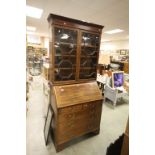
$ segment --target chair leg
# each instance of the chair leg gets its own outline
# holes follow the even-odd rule
[[[124,101],[122,96],[121,98],[121,102],[123,102]]]
[[[115,109],[117,100],[116,99],[113,103],[113,109]]]

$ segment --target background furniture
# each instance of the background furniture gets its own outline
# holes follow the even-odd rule
[[[105,86],[104,95],[104,102],[106,99],[107,98],[113,102],[113,107],[115,107],[118,99],[123,97],[123,96],[127,95],[127,92],[124,90],[118,90],[117,88],[113,88],[106,84]]]
[[[49,78],[49,64],[48,63],[44,63],[43,66],[43,76],[48,82]]]
[[[33,77],[31,76],[27,70],[26,68],[26,114],[27,114],[29,107],[29,99],[30,93],[29,95],[30,91],[30,90],[32,86]]]
[[[129,74],[129,63],[128,62],[124,62],[123,71],[128,74]]]
[[[121,155],[121,151],[123,142],[124,134],[120,135],[122,136],[118,136],[120,137],[114,141],[114,142],[110,144],[108,148],[107,147],[106,155]]]
[[[121,153],[121,155],[129,155],[129,118],[126,126],[126,129],[124,135],[122,148]]]
[[[87,133],[92,132],[99,133],[101,115],[102,103],[102,95],[99,89],[96,81],[98,57],[100,44],[101,33],[103,26],[85,22],[52,14],[50,14],[48,18],[50,34],[49,38],[50,38],[49,48],[50,54],[50,66],[49,71],[50,75],[49,79],[51,86],[51,103],[54,113],[52,125],[53,133],[53,138],[56,150],[57,151],[62,150],[71,139],[81,136]]]
[[[115,140],[115,142],[110,144],[108,148],[107,147],[106,155],[129,155],[129,118],[126,126],[126,130],[125,133],[122,134],[119,138]]]
[[[27,68],[29,72],[32,76],[36,76],[41,74],[42,70],[42,58],[36,55],[30,55],[32,56],[28,55],[27,58]]]
[[[45,79],[43,79],[43,86],[44,100],[44,104],[45,102],[44,107],[44,115],[46,118],[47,115],[48,107],[50,103],[50,90],[49,81],[48,81]]]
[[[44,132],[44,136],[46,146],[48,142],[49,133],[50,133],[51,124],[53,116],[53,111],[51,107],[51,105],[49,105],[48,108],[47,116],[45,121]]]
[[[48,107],[50,103],[50,93],[49,78],[49,64],[48,63],[44,63],[43,66],[43,75],[42,73],[43,77],[43,86],[44,100],[45,103],[44,108],[44,116],[46,117],[48,109]]]
[[[99,72],[102,76],[103,69],[104,70],[108,69],[109,66],[108,66],[110,63],[110,55],[109,54],[100,52],[99,60],[98,63],[99,63],[98,68],[99,68]]]
[[[112,60],[111,63],[120,65],[119,70],[124,71],[124,73],[130,74],[129,73],[129,62],[128,61],[124,61]]]
[[[125,78],[123,73],[123,81],[121,87],[117,87],[115,86],[114,88],[114,84],[113,85],[112,82],[110,86],[110,84],[107,83],[109,82],[106,83],[104,93],[104,102],[106,99],[107,98],[113,102],[113,107],[115,107],[117,102],[118,98],[122,98],[123,96],[128,95],[128,92],[125,90],[123,84],[124,86],[124,80]],[[112,72],[112,76],[113,80],[112,79],[113,83],[114,83],[114,77],[113,75],[118,73],[118,74],[123,72],[119,72],[119,71],[117,72]]]
[[[102,75],[98,73],[97,74],[97,79],[96,79],[100,89],[103,95],[104,91],[104,89],[106,82],[107,84],[107,77],[108,79],[107,75],[108,76],[107,74]]]

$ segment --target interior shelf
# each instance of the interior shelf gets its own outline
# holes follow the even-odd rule
[[[55,42],[55,45],[72,45],[76,46],[77,44],[66,42]]]
[[[62,56],[67,57],[76,57],[76,55],[72,55],[68,54],[69,55],[65,54],[57,54],[54,56],[59,57],[64,57]]]
[[[84,67],[80,66],[80,69],[88,70],[91,69],[96,69],[96,67]]]
[[[75,69],[75,67],[71,68],[60,67],[58,68],[54,68],[56,69],[69,70]]]
[[[86,47],[91,48],[98,48],[98,46],[90,45],[88,45],[82,44],[81,47],[85,47],[88,48]]]
[[[96,56],[92,55],[82,55],[79,57],[83,58],[87,57],[88,59],[88,57],[92,58],[96,58]]]

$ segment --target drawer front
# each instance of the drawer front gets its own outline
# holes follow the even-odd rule
[[[82,109],[82,105],[80,104],[81,105],[70,106],[63,108],[58,109],[59,115],[62,115],[75,112],[83,110]]]
[[[59,115],[57,133],[58,138],[58,143],[62,143],[71,139],[75,137],[77,137],[94,130],[97,129],[99,129],[100,124],[101,112],[101,103],[97,104],[95,104],[95,106],[91,104],[87,105],[88,104],[84,104],[82,107],[83,110],[79,111],[72,113],[74,112],[67,114],[68,113],[61,114]]]
[[[101,109],[101,102],[93,102],[91,103],[87,103],[79,105],[73,106],[68,107],[60,109],[58,111],[59,115],[58,113],[58,123],[64,123],[70,121],[83,118],[83,117],[87,117],[92,114],[96,113],[96,111],[100,111]]]
[[[92,109],[93,108],[99,104],[103,103],[101,102],[103,101],[92,101],[94,102],[80,104],[78,105],[74,105],[63,108],[58,109],[59,114],[72,113],[72,112],[81,111],[88,109]]]
[[[63,143],[72,139],[76,137],[78,137],[90,132],[95,130],[98,129],[99,129],[99,123],[95,121],[89,121],[85,122],[77,123],[78,124],[77,126],[74,122],[73,124],[71,123],[69,128],[67,128],[60,130],[59,131],[57,135],[59,136],[57,138],[58,140],[59,145],[61,143]],[[61,128],[60,126],[59,130]]]
[[[58,130],[59,132],[64,131],[75,129],[79,128],[80,127],[84,124],[91,123],[89,124],[96,122],[98,125],[100,122],[100,115],[99,111],[95,111],[94,113],[90,112],[86,113],[82,113],[76,116],[76,115],[74,115],[75,117],[74,116],[71,120],[70,118],[69,120],[62,123],[59,123],[58,126]]]

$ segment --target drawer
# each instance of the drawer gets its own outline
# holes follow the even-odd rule
[[[58,127],[58,131],[60,132],[63,131],[67,131],[73,129],[75,129],[76,131],[76,129],[89,123],[92,124],[97,123],[98,125],[100,124],[100,120],[101,112],[97,110],[91,110],[93,111],[82,112],[78,112],[72,115],[71,114],[67,116],[71,116],[71,117],[67,119],[67,117],[59,117],[58,124],[57,123]]]
[[[58,116],[58,123],[62,124],[61,123],[65,124],[70,121],[76,121],[80,120],[81,122],[81,120],[85,121],[83,120],[87,121],[87,119],[92,118],[96,118],[101,112],[101,107],[97,106],[95,108],[84,110],[86,111],[79,111],[70,113],[66,113],[59,115]]]
[[[95,102],[85,103],[82,105],[82,110],[88,110],[93,109],[99,107],[100,107],[100,106],[102,102],[100,101],[93,101]]]
[[[83,111],[96,108],[96,107],[100,108],[101,107],[101,103],[103,102],[100,101],[94,101],[96,102],[85,103],[83,104],[70,106],[63,108],[58,109],[58,111],[59,115],[63,115],[63,114],[76,112],[81,111]]]
[[[99,110],[95,109],[91,109],[91,110],[80,111],[72,113],[68,113],[67,115],[67,113],[59,115],[58,118],[58,122],[59,124],[63,123],[61,124],[66,124],[67,122],[74,121],[80,121],[78,120],[83,121],[81,120],[85,121],[90,118],[95,117],[98,115]]]
[[[75,121],[76,117],[77,117],[76,114],[77,113],[70,113],[68,114],[66,113],[62,115],[58,115],[58,124],[61,123],[66,123],[70,121]]]
[[[79,125],[73,124],[72,123],[71,128],[66,129],[62,128],[60,131],[59,129],[57,134],[58,135],[57,140],[58,138],[58,143],[62,143],[70,140],[76,137],[81,136],[85,134],[95,130],[99,128],[99,124],[95,121],[91,122],[90,121],[86,122],[82,122],[81,124],[77,123]]]
[[[63,132],[65,131],[61,132],[58,132],[57,137],[57,143],[59,144],[63,143],[72,139],[76,136],[75,130],[69,130],[71,131],[67,131]]]
[[[80,104],[81,105],[76,105],[63,108],[58,109],[59,114],[62,115],[68,113],[72,113],[77,111],[81,111],[82,109],[82,105]]]
[[[75,128],[75,129],[81,126],[81,124],[84,124],[91,123],[95,122],[99,124],[100,122],[100,115],[96,113],[92,113],[88,114],[79,115],[75,117],[73,118],[75,119],[71,119],[69,120],[64,122],[60,122],[58,125],[58,130],[60,131],[69,130],[73,128]]]
[[[57,142],[60,144],[68,141],[74,138],[85,134],[94,130],[99,129],[100,124],[101,112],[101,106],[102,108],[101,100],[100,102],[96,102],[86,103],[74,106],[63,108],[59,109],[59,111],[57,126]]]

